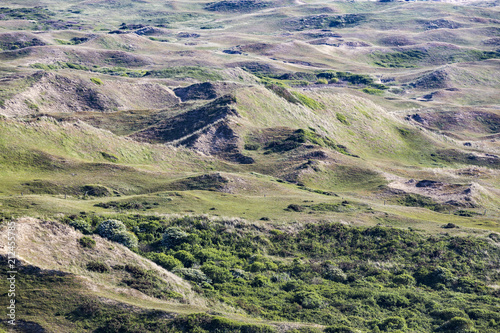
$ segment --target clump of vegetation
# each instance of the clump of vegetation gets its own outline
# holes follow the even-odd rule
[[[149,259],[166,269],[171,271],[177,268],[182,268],[183,266],[182,262],[171,255],[167,255],[164,253],[158,253],[150,252],[145,256]]]
[[[350,124],[351,123],[347,120],[346,116],[340,113],[336,113],[336,116],[337,120],[338,120],[345,125],[349,126]]]
[[[82,219],[76,219],[78,220],[73,220],[69,222],[69,225],[85,234],[91,234],[92,232],[92,228],[91,224],[87,221]]]
[[[80,187],[80,192],[84,194],[84,196],[89,196],[102,197],[110,195],[110,191],[105,187],[101,185],[92,185],[88,184],[90,185],[85,185]]]
[[[359,209],[360,205],[355,205],[346,201],[342,201],[344,202],[336,204],[322,203],[310,206],[310,209],[314,211],[323,211],[342,212],[346,212],[353,211],[357,209]]]
[[[405,206],[416,207],[421,207],[440,212],[449,210],[449,207],[435,202],[432,198],[420,195],[421,194],[415,194],[407,194],[403,195],[403,197],[398,200],[398,203]]]
[[[171,286],[165,281],[159,277],[155,271],[151,270],[147,270],[135,265],[128,264],[124,266],[115,266],[114,269],[121,270],[129,274],[121,281],[126,285],[140,291],[149,296],[161,299],[172,299],[183,300],[183,295],[171,290]]]
[[[168,227],[163,235],[162,244],[162,245],[166,247],[167,248],[172,248],[181,244],[187,241],[188,241],[188,234],[177,227],[169,227],[169,229]]]
[[[69,69],[85,71],[117,76],[121,76],[138,78],[146,75],[148,71],[136,69],[131,69],[117,66],[113,67],[103,67],[95,66],[89,67],[84,65],[68,62],[57,62],[53,64],[34,63],[30,65],[30,67],[47,71],[63,69]],[[91,79],[96,85],[100,83],[95,82]],[[94,79],[100,80],[102,85],[102,80],[95,78]]]
[[[480,214],[476,212],[468,210],[458,210],[453,213],[455,215],[466,217],[473,217]]]
[[[219,81],[224,79],[217,71],[207,68],[191,66],[181,66],[179,67],[170,67],[165,69],[159,70],[153,70],[145,72],[145,76],[150,76],[156,78],[189,78],[196,79],[200,81]]]
[[[294,204],[290,204],[287,208],[286,210],[291,211],[297,212],[301,212],[304,211],[304,207],[300,205]]]
[[[136,235],[128,231],[122,221],[111,219],[98,224],[96,231],[99,235],[110,240],[115,241],[124,245],[129,248],[133,248],[137,247],[138,243],[138,239]]]
[[[74,37],[69,40],[70,41],[66,40],[58,39],[54,39],[58,44],[65,45],[77,45],[86,42],[92,38],[88,37]]]
[[[24,102],[30,110],[37,111],[39,111],[39,106],[31,101],[27,100],[24,101]]]
[[[101,85],[103,84],[102,80],[98,78],[93,77],[89,79],[92,80],[90,81],[97,85]]]
[[[106,264],[102,262],[96,261],[89,261],[86,266],[87,270],[100,273],[106,273],[110,271],[110,267]]]
[[[324,147],[330,148],[336,151],[349,156],[358,157],[350,153],[345,146],[337,144],[331,139],[328,137],[320,135],[311,130],[298,129],[288,136],[287,137],[269,141],[263,148],[267,151],[264,153],[276,153],[289,151],[295,149],[299,147],[303,144],[309,142]]]
[[[40,7],[20,8],[14,8],[2,7],[0,10],[0,20],[18,19],[25,20],[36,20],[34,21],[46,20],[50,18],[56,14],[45,8]]]
[[[278,82],[274,82],[270,83],[269,81],[263,80],[266,85],[266,87],[272,91],[277,95],[283,98],[291,103],[297,104],[301,104],[310,108],[316,110],[324,108],[323,104],[305,95],[295,91],[290,92],[288,89],[288,85]]]
[[[83,237],[79,239],[79,243],[82,247],[91,249],[95,248],[96,244],[95,240],[93,238],[86,236]]]
[[[34,46],[42,46],[46,45],[43,41],[37,38],[34,38],[27,40],[23,38],[21,39],[15,38],[10,39],[12,40],[5,39],[7,40],[0,40],[0,49],[3,50],[10,50],[12,51]]]
[[[325,106],[321,103],[305,95],[294,91],[294,92],[291,93],[300,101],[300,103],[314,110],[323,109],[324,107]]]
[[[477,331],[474,328],[473,322],[466,318],[460,317],[454,317],[437,328],[436,331],[441,332],[457,332],[472,333]]]
[[[159,204],[155,200],[154,202],[144,201],[128,200],[126,201],[116,201],[102,202],[94,205],[97,207],[108,209],[113,209],[117,211],[136,210],[148,210],[153,208]]]
[[[192,281],[198,284],[209,283],[213,282],[208,278],[204,272],[198,269],[190,268],[179,268],[174,270],[174,274],[175,273],[181,276],[190,281]]]
[[[262,147],[259,144],[255,143],[247,143],[244,145],[244,149],[249,150],[258,150]]]
[[[382,94],[383,96],[383,91],[379,89],[373,88],[363,88],[362,91],[368,94],[381,96]]]
[[[116,162],[120,159],[114,155],[109,153],[104,152],[100,152],[102,156],[102,157],[111,162]]]
[[[283,74],[259,73],[257,75],[261,80],[261,82],[278,95],[286,99],[292,103],[298,103],[296,96],[289,96],[293,93],[287,91],[288,88],[296,86],[306,86],[310,84],[346,83],[352,85],[368,86],[375,89],[384,90],[388,89],[388,87],[380,83],[376,83],[370,75],[364,74],[357,74],[349,72],[333,71],[325,71],[314,73],[294,72]]]
[[[404,51],[389,53],[374,53],[372,56],[376,59],[375,64],[382,67],[415,67],[421,61],[425,59],[429,56],[427,52],[422,51],[418,50],[404,50]]]

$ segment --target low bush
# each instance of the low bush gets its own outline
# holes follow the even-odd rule
[[[151,252],[146,255],[146,257],[154,262],[159,265],[168,270],[173,270],[176,268],[184,267],[181,261],[177,259],[170,255],[167,255],[163,253],[157,253]]]
[[[174,273],[178,274],[186,279],[200,284],[204,282],[210,283],[212,282],[203,271],[199,270],[200,269],[186,268],[178,268],[174,270]]]
[[[87,221],[85,220],[79,219],[77,220],[71,221],[70,220],[69,225],[76,229],[80,231],[84,234],[91,234],[92,232],[92,228],[91,224]]]
[[[477,332],[474,330],[474,326],[473,324],[469,319],[461,317],[454,317],[440,326],[435,330],[438,332],[460,333]]]
[[[405,330],[407,326],[405,319],[401,317],[393,316],[394,317],[389,317],[382,321],[382,323],[378,325],[382,331]]]
[[[110,240],[115,241],[124,245],[130,248],[134,248],[138,246],[138,239],[136,235],[126,230],[126,226],[121,221],[111,219],[100,223],[96,230],[99,235]]]
[[[85,236],[79,239],[79,243],[82,247],[87,248],[91,248],[89,249],[95,248],[96,244],[95,240],[89,237]]]
[[[186,241],[187,241],[188,235],[188,234],[177,227],[168,227],[163,235],[162,244],[162,245],[166,247],[167,248],[173,248],[181,244]]]
[[[101,79],[97,78],[93,78],[95,77],[89,79],[95,84],[98,85],[102,85],[103,83]]]
[[[86,266],[87,270],[100,273],[106,273],[110,271],[110,269],[108,265],[104,263],[96,261],[89,261]]]

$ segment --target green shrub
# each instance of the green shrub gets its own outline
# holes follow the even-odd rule
[[[108,239],[112,239],[117,233],[124,232],[126,231],[126,226],[121,221],[112,219],[109,219],[99,224],[96,230],[96,231],[100,236]]]
[[[95,77],[89,79],[95,84],[98,85],[102,85],[103,83],[101,79],[97,78],[93,78]]]
[[[91,248],[89,249],[95,248],[96,244],[95,240],[87,236],[85,236],[79,239],[79,243],[82,247],[87,248]]]
[[[331,280],[337,282],[345,282],[347,279],[347,275],[339,268],[332,265],[327,265],[324,276],[326,279]]]
[[[289,273],[276,273],[278,274],[274,274],[271,278],[271,281],[275,283],[283,283],[291,280]]]
[[[362,91],[368,94],[381,96],[382,94],[383,96],[383,91],[379,89],[373,88],[363,88]]]
[[[210,283],[212,282],[202,271],[198,269],[188,268],[178,268],[173,271],[173,272],[179,275],[180,275],[186,279],[197,283],[201,283],[205,282]]]
[[[121,244],[129,248],[136,248],[138,245],[138,239],[136,235],[131,232],[126,231],[124,232],[120,232],[116,233],[112,240]]]
[[[319,78],[316,82],[316,84],[328,84],[328,80],[325,78]]]
[[[251,284],[254,287],[263,287],[269,284],[269,278],[266,277],[262,275],[256,275],[253,280]]]
[[[78,219],[80,220],[76,220],[69,222],[69,225],[76,229],[80,231],[84,234],[91,234],[92,232],[92,227],[90,223],[84,220]]]
[[[379,326],[381,330],[385,331],[400,330],[404,330],[406,327],[406,322],[404,318],[395,316],[393,317],[389,317],[384,320]]]
[[[244,145],[244,149],[249,150],[256,150],[260,149],[260,145],[256,143],[248,143]]]
[[[383,293],[378,296],[377,300],[377,304],[382,307],[389,308],[396,308],[405,307],[409,306],[410,302],[409,301],[406,297],[399,295],[395,293]]]
[[[188,234],[177,227],[169,227],[169,229],[168,227],[163,235],[162,244],[162,245],[166,247],[167,248],[173,248],[187,241],[187,239],[189,235]]]
[[[500,234],[496,233],[491,233],[487,236],[491,239],[496,242],[500,242]]]
[[[181,261],[185,267],[190,267],[196,262],[196,258],[189,252],[184,250],[180,250],[174,253],[174,257]]]
[[[132,233],[127,231],[125,226],[122,221],[110,219],[101,223],[97,228],[97,233],[101,236],[108,239],[122,244],[130,248],[138,247],[138,240],[136,235]]]
[[[170,255],[167,255],[163,253],[157,253],[151,252],[146,255],[146,257],[154,262],[159,265],[168,270],[172,270],[183,266],[182,262],[179,260]]]
[[[467,317],[467,316],[462,310],[455,308],[447,308],[449,309],[437,310],[433,311],[429,314],[433,317],[442,320],[447,321],[455,317]]]
[[[324,331],[326,333],[357,333],[357,331],[347,326],[343,325],[334,325],[336,326],[331,326],[326,328]]]
[[[324,107],[325,106],[321,103],[305,95],[294,91],[294,92],[291,93],[300,101],[300,103],[314,110],[323,109]]]
[[[301,305],[303,307],[307,309],[314,309],[322,307],[324,303],[323,299],[316,293],[315,292],[305,291],[300,291],[296,293],[294,297],[294,301]]]
[[[473,323],[468,319],[467,318],[459,317],[454,317],[440,326],[435,330],[438,332],[461,333],[475,332]]]
[[[220,267],[210,264],[204,264],[201,268],[201,269],[205,275],[213,281],[213,283],[222,283],[231,282],[233,278],[233,276],[230,271],[226,268],[222,267]]]
[[[252,272],[260,272],[266,270],[266,265],[264,263],[260,262],[255,262],[250,265],[249,270]]]
[[[396,284],[400,285],[411,286],[415,285],[415,278],[414,278],[410,275],[405,273],[403,274],[396,275],[393,279],[393,282]]]
[[[470,317],[471,318],[475,320],[491,320],[500,321],[500,314],[499,312],[495,312],[484,309],[474,308],[475,309],[471,309],[467,310],[467,312]],[[464,315],[457,315],[457,317],[467,317]]]
[[[301,212],[304,210],[304,207],[300,205],[294,204],[290,204],[287,208],[286,210],[290,211]]]
[[[350,124],[350,123],[344,115],[340,113],[336,113],[336,117],[338,121],[339,120],[342,124],[349,126]]]
[[[446,287],[450,287],[456,280],[455,276],[453,274],[448,268],[438,267],[429,273],[421,279],[422,283],[435,288],[438,284]]]
[[[110,269],[108,265],[104,263],[96,261],[89,261],[86,266],[87,270],[96,272],[101,273],[105,273],[110,271]]]

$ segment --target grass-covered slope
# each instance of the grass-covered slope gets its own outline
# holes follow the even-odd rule
[[[499,69],[499,13],[494,0],[460,3],[387,1],[267,1],[263,0],[193,1],[20,1],[4,0],[0,9],[0,218],[19,223],[19,332],[359,332],[498,332],[498,234],[500,230]],[[5,238],[0,245],[5,256]]]

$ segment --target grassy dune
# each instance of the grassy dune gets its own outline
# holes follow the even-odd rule
[[[1,255],[6,256],[6,230],[10,221],[18,221],[20,256],[19,331],[78,332],[487,332],[498,332],[498,246],[500,227],[500,169],[498,92],[499,28],[500,17],[493,1],[463,3],[291,1],[238,0],[232,1],[106,1],[5,1],[0,9],[0,205]],[[104,234],[100,228],[109,218],[124,222],[117,235]]]

